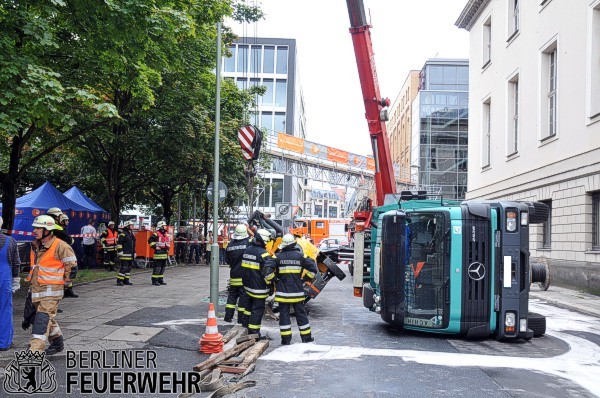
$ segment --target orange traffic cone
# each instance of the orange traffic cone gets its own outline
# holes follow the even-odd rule
[[[223,351],[223,336],[218,332],[216,316],[215,315],[214,304],[209,302],[209,308],[206,329],[199,342],[200,346],[199,350],[203,353],[210,354],[215,353],[219,353]]]

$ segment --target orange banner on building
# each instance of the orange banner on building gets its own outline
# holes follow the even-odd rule
[[[282,149],[290,150],[291,151],[300,153],[304,153],[304,139],[303,139],[282,133],[278,133],[278,147]]]
[[[348,164],[349,160],[349,153],[345,151],[329,147],[327,149],[327,159],[331,161],[344,164]]]
[[[367,158],[367,169],[373,171],[375,171],[375,163],[374,158],[369,158],[371,157]]]

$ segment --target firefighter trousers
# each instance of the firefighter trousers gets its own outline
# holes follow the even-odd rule
[[[165,284],[163,278],[164,280],[164,274],[167,260],[165,259],[154,259],[154,264],[152,276],[152,283],[155,284]]]
[[[248,297],[245,290],[244,286],[230,286],[230,288],[225,308],[225,313],[224,320],[227,322],[231,322],[233,318],[237,303],[238,316],[237,321],[238,324],[243,324],[244,318],[245,315],[250,316],[250,310],[246,308],[248,301]]]
[[[124,284],[129,284],[129,280],[130,278],[133,260],[129,259],[125,259],[121,258],[120,263],[120,267],[119,272],[117,276],[117,281],[121,281]]]
[[[303,302],[289,303],[279,302],[279,318],[280,334],[283,341],[291,341],[292,335],[292,329],[290,315],[290,309],[293,305],[296,316],[296,320],[302,341],[306,341],[311,339],[311,329],[305,305]]]
[[[62,333],[58,324],[55,319],[58,307],[59,300],[55,299],[44,299],[40,301],[33,303],[35,307],[36,311],[35,319],[32,328],[32,337],[30,341],[30,350],[33,351],[43,352],[47,343],[62,335]]]
[[[105,250],[104,253],[104,265],[105,269],[109,271],[113,271],[115,270],[115,266],[117,259],[117,251],[115,250]]]
[[[246,308],[248,308],[250,312],[249,318],[247,324],[249,334],[260,334],[261,324],[265,309],[265,304],[266,298],[255,298],[248,295],[248,300]],[[242,323],[243,326],[245,324],[245,320]]]

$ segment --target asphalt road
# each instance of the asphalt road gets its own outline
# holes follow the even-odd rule
[[[342,281],[332,280],[318,297],[309,303],[310,317],[315,343],[301,344],[294,318],[292,346],[281,346],[277,321],[265,318],[262,331],[271,337],[270,346],[257,362],[255,371],[244,380],[255,380],[256,386],[239,391],[231,396],[252,398],[285,397],[455,397],[600,397],[600,319],[555,307],[537,300],[531,302],[533,309],[548,316],[548,334],[529,342],[501,343],[493,339],[467,340],[407,332],[393,332],[377,315],[362,307],[362,300],[353,297],[350,277]],[[208,269],[204,267],[179,267],[168,271],[169,287],[139,286],[145,276],[138,276],[138,283],[128,291],[113,287],[113,281],[97,283],[84,289],[80,301],[86,297],[92,309],[75,314],[76,302],[64,300],[65,313],[73,312],[61,322],[69,349],[140,350],[156,352],[155,366],[136,369],[141,372],[186,372],[209,356],[198,352],[198,340],[205,330],[208,307]],[[67,369],[66,356],[60,355],[48,359],[55,369],[58,386],[55,396],[99,396],[107,394],[84,394],[76,384],[70,395],[66,394],[66,373],[82,371],[80,362],[72,369]],[[82,322],[74,322],[76,316],[85,316],[86,311],[90,316],[86,321],[92,326],[84,332],[97,338],[85,340],[83,333],[71,337]],[[225,334],[233,325],[222,322],[224,291],[217,313],[219,333]],[[221,285],[225,286],[227,269],[221,267]],[[119,395],[137,397],[156,396],[149,393]],[[123,300],[120,308],[112,296],[116,294]],[[203,392],[193,396],[206,398],[211,393]],[[108,369],[102,372],[119,372],[123,370]],[[123,292],[130,292],[131,298],[123,297]],[[174,394],[163,393],[158,396],[178,396]],[[120,341],[117,333],[125,333]]]

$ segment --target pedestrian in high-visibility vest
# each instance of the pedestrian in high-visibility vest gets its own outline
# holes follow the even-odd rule
[[[156,231],[152,234],[148,240],[149,245],[154,250],[154,254],[153,258],[154,262],[154,266],[152,276],[152,285],[156,286],[165,285],[164,278],[164,274],[168,257],[168,253],[170,246],[170,238],[165,228],[167,224],[163,221],[159,221],[157,224]]]
[[[31,269],[26,280],[30,283],[31,302],[35,310],[35,317],[33,321],[32,334],[29,347],[31,351],[45,351],[48,356],[64,350],[64,343],[61,329],[55,319],[58,308],[59,301],[63,298],[64,288],[70,281],[69,276],[72,267],[76,265],[77,260],[71,246],[53,235],[56,225],[53,218],[47,215],[37,216],[33,223],[34,232],[36,239],[33,243],[30,257]],[[31,325],[24,321],[22,328],[26,329]],[[46,343],[50,344],[45,350]]]
[[[118,247],[118,232],[115,227],[115,221],[109,221],[107,230],[102,233],[100,240],[103,248],[104,254],[104,266],[106,270],[110,271],[114,271],[117,259]]]

